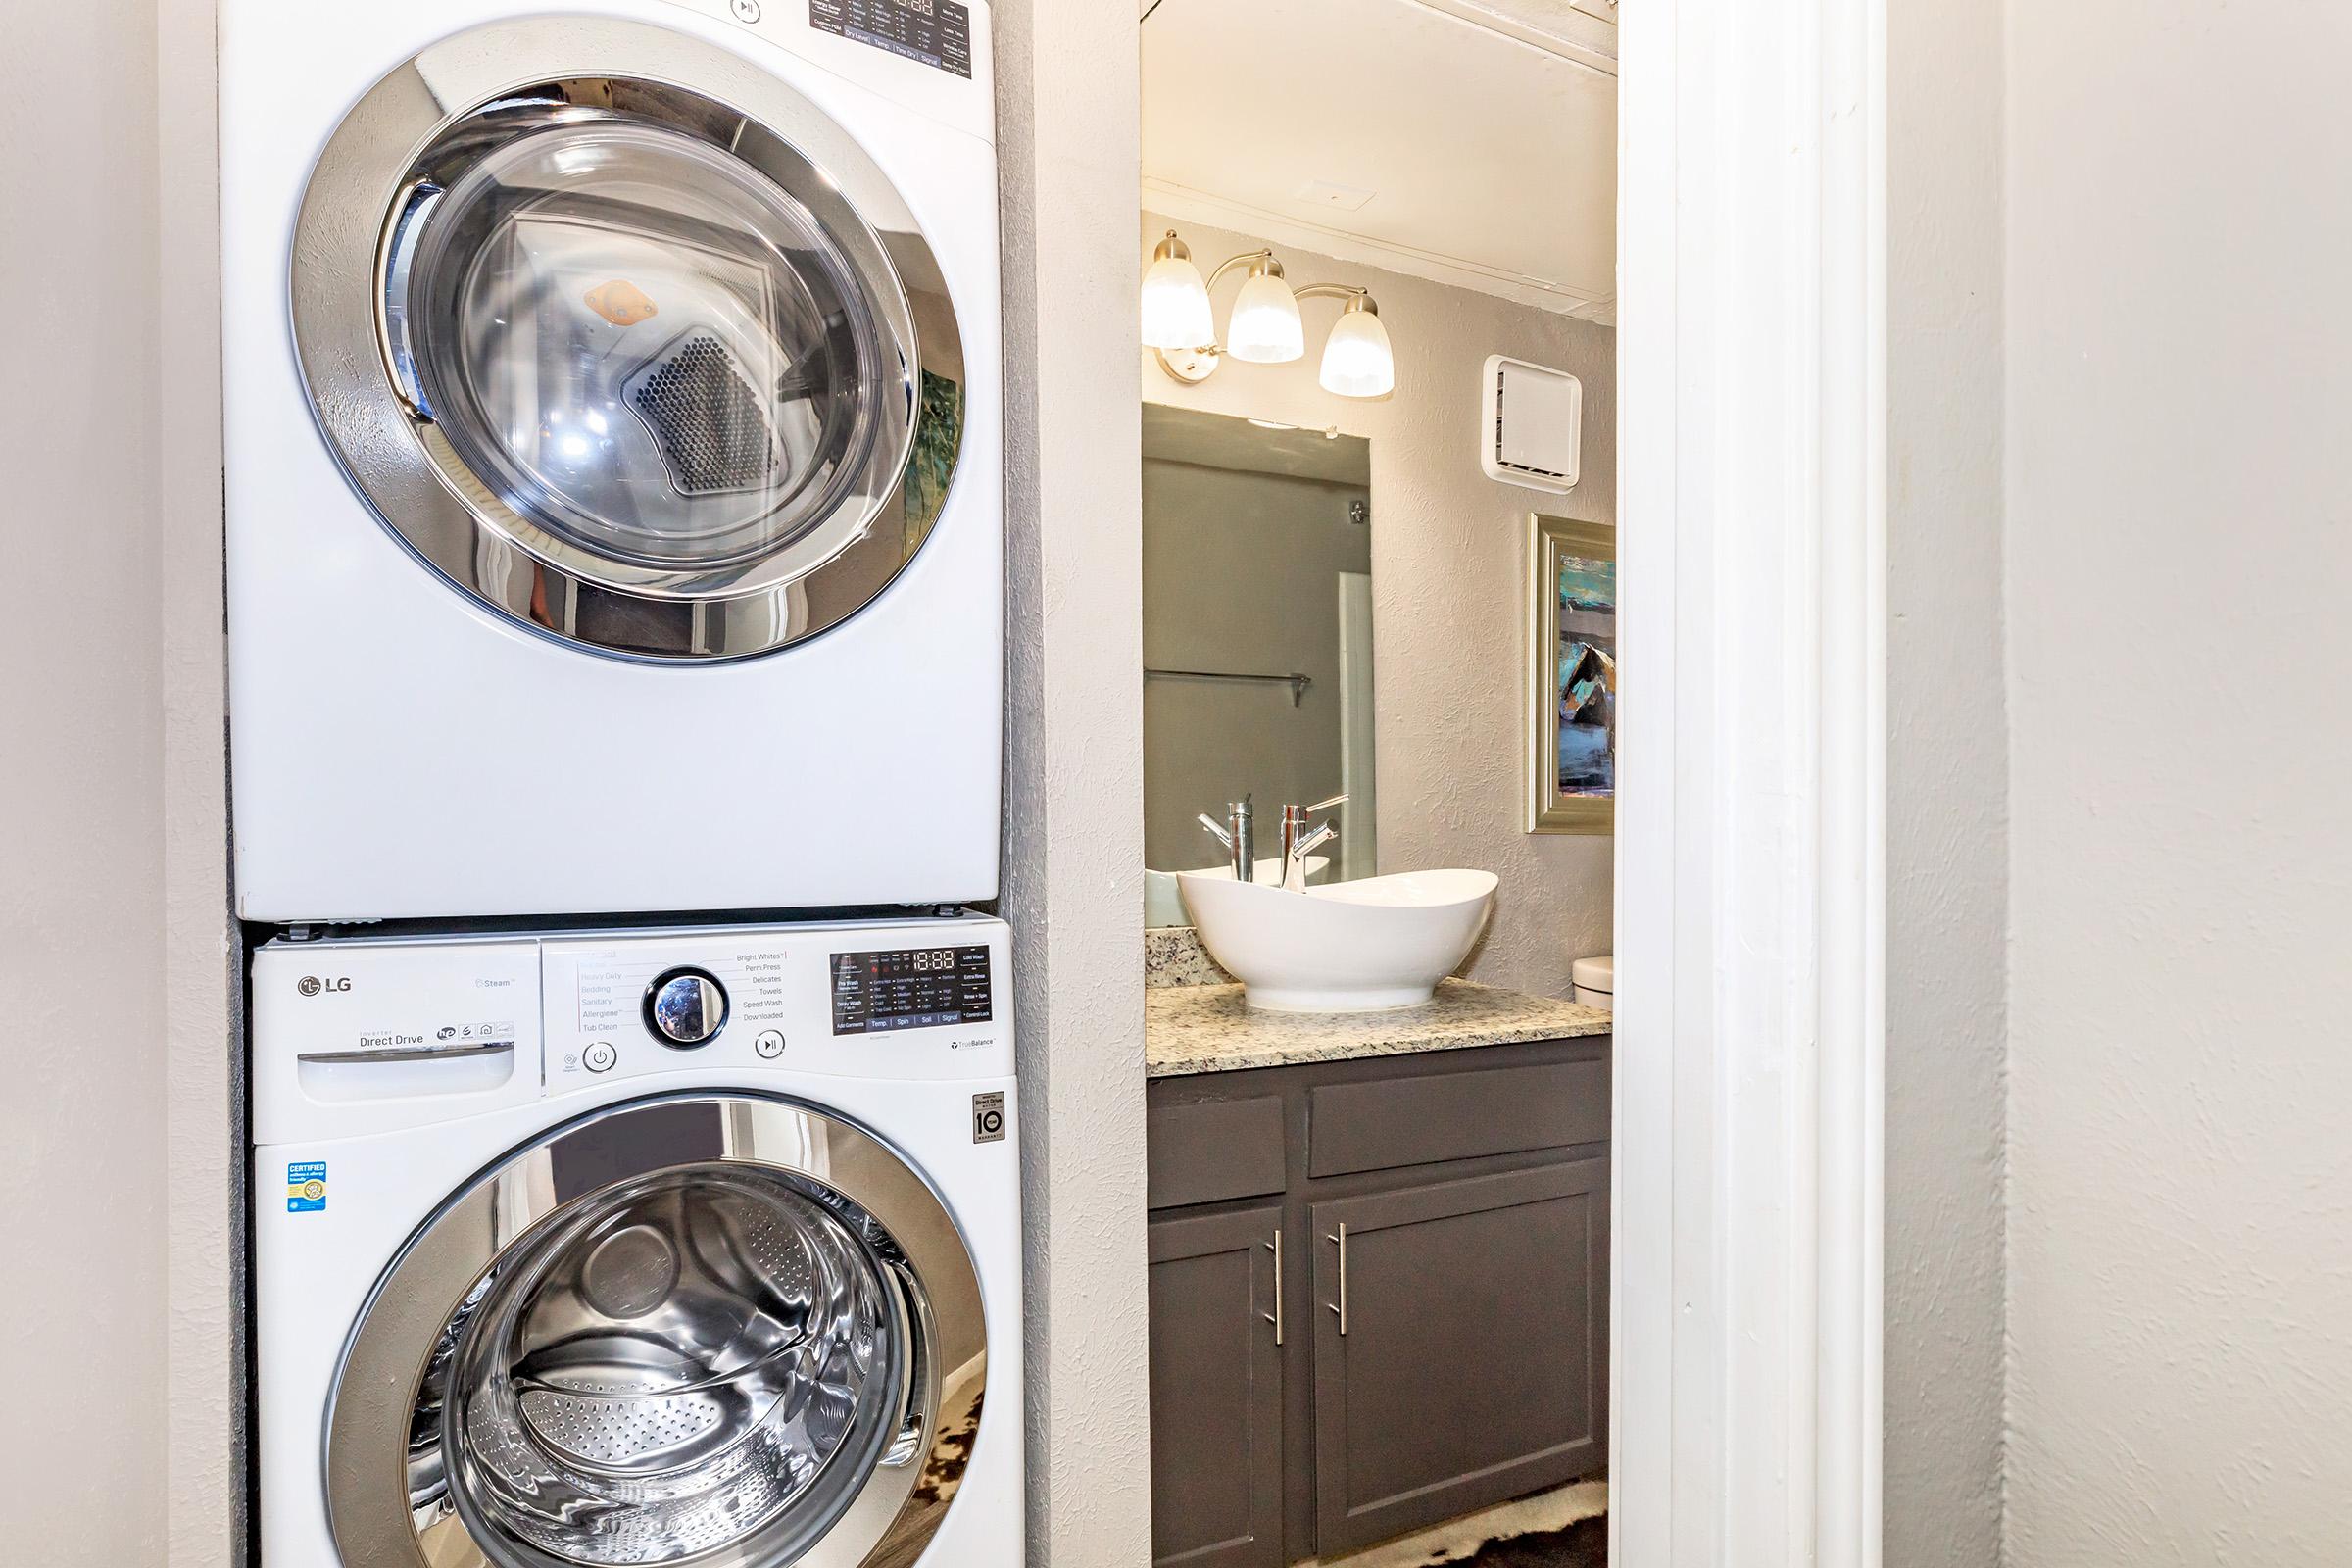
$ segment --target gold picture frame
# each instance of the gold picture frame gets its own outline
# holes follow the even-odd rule
[[[1616,664],[1616,546],[1614,525],[1536,514],[1529,518],[1527,679],[1527,832],[1604,835],[1614,832]]]

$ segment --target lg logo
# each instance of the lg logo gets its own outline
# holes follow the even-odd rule
[[[314,997],[325,992],[346,993],[353,988],[349,977],[322,979],[315,976],[303,976],[298,983],[298,992],[305,997]]]

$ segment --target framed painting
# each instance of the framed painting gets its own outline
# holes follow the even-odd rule
[[[1528,564],[1529,589],[1527,830],[1532,833],[1613,833],[1617,702],[1617,597],[1615,533],[1612,525],[1537,515],[1530,518]]]

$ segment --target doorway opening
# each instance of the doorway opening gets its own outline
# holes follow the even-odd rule
[[[1158,0],[1142,18],[1138,396],[1142,405],[1142,665],[1153,1560],[1157,1565],[1586,1568],[1607,1557],[1612,1005],[1618,720],[1617,27],[1609,0],[1501,6],[1442,0]]]

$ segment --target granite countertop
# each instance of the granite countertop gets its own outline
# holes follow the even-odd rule
[[[1164,1077],[1607,1034],[1611,1029],[1611,1013],[1577,1004],[1456,980],[1442,981],[1432,1001],[1418,1006],[1364,1013],[1292,1013],[1250,1009],[1240,984],[1167,984],[1152,986],[1146,991],[1146,1050],[1148,1077]]]

